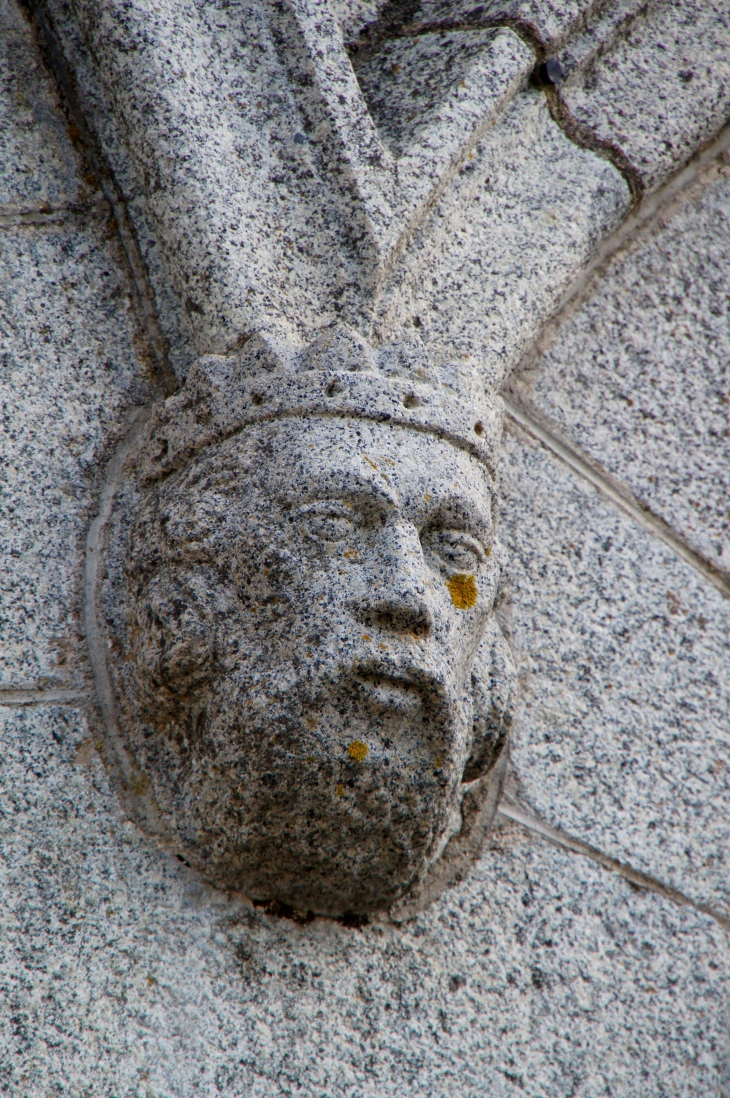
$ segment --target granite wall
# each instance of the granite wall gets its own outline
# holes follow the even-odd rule
[[[604,64],[582,62],[580,35],[563,55],[564,28],[502,5],[496,23],[529,27],[536,62],[562,56],[564,84],[518,84],[472,160],[414,233],[408,275],[384,283],[373,332],[414,315],[434,347],[467,347],[488,359],[509,408],[502,474],[502,535],[513,560],[511,588],[499,614],[521,669],[519,713],[499,818],[473,871],[410,923],[297,920],[212,889],[125,818],[105,768],[83,622],[85,538],[102,500],[110,459],[137,416],[186,374],[194,341],[164,266],[148,210],[113,136],[99,135],[104,103],[82,74],[69,84],[45,17],[3,0],[0,9],[0,318],[2,601],[0,607],[0,1090],[8,1095],[137,1098],[196,1096],[395,1096],[647,1098],[730,1095],[726,1042],[729,981],[730,635],[729,409],[730,174],[725,30],[705,30],[705,55],[685,58],[693,18],[722,20],[722,5],[681,5],[682,24],[663,25],[671,5],[645,6],[627,29],[601,24]],[[342,24],[359,32],[371,8],[342,6]],[[50,4],[61,41],[68,11]],[[676,73],[678,92],[656,95]]]

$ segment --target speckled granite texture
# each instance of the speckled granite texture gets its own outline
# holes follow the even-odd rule
[[[3,519],[3,598],[0,613],[0,682],[8,687],[69,686],[83,678],[82,624],[79,611],[80,579],[78,566],[90,519],[90,491],[97,486],[100,470],[131,407],[150,401],[149,377],[131,303],[131,290],[108,210],[103,207],[47,224],[17,224],[0,232],[0,337],[2,341]]]
[[[730,755],[727,738],[730,703],[730,605],[725,597],[635,523],[612,510],[596,492],[523,435],[507,438],[503,466],[503,534],[512,558],[514,594],[506,611],[506,627],[522,674],[522,692],[511,754],[524,798],[541,817],[598,848],[729,914],[730,890],[727,837],[730,808]]]
[[[42,707],[3,714],[2,820],[3,842],[0,979],[3,998],[0,1085],[12,1095],[235,1096],[322,1095],[463,1098],[561,1095],[673,1097],[717,1094],[722,1063],[728,975],[724,933],[706,916],[630,886],[621,878],[510,826],[498,829],[467,882],[445,894],[429,911],[401,930],[379,922],[358,930],[321,920],[299,927],[207,890],[178,862],[157,852],[120,813],[83,720],[74,710]]]
[[[727,229],[730,212],[730,171],[726,152],[721,152],[690,187],[663,203],[641,233],[627,239],[565,318],[551,333],[545,355],[510,380],[512,394],[619,481],[628,486],[644,505],[678,531],[709,563],[726,573],[730,571],[730,430],[730,304],[727,291],[730,245]]]
[[[700,146],[716,134],[730,114],[730,12],[723,0],[662,0],[639,7],[634,18],[626,21],[622,34],[577,71],[561,90],[561,97],[570,118],[606,147],[619,150],[640,187],[650,190],[662,182]]]
[[[674,175],[728,115],[724,8],[706,3],[687,45],[688,4],[505,2],[383,6],[373,2],[250,4],[47,0],[41,10],[58,48],[42,54],[33,24],[13,0],[4,0],[0,27],[0,1091],[14,1098],[331,1098],[519,1098],[729,1098],[728,792],[727,407],[727,170],[721,141],[689,175]],[[121,467],[118,446],[138,416],[164,394],[152,305],[180,381],[201,352],[237,346],[256,324],[296,344],[336,316],[374,344],[416,332],[438,364],[451,357],[480,374],[491,397],[513,372],[502,465],[500,537],[510,546],[512,582],[498,613],[519,665],[521,700],[502,809],[473,865],[410,921],[302,919],[219,890],[130,821],[114,775],[91,675],[84,624],[85,539]],[[356,71],[388,73],[383,61],[400,50],[413,72],[393,72],[394,107]],[[633,198],[670,176],[667,192],[629,217]],[[433,59],[428,36],[448,32],[454,53]],[[546,56],[560,59],[567,81],[539,69]],[[409,119],[403,102],[415,88],[421,114]],[[466,29],[480,49],[459,55]],[[406,42],[400,37],[404,19],[420,22]]]
[[[83,176],[81,161],[69,138],[59,110],[59,98],[53,82],[43,65],[37,50],[29,39],[27,25],[16,3],[4,3],[0,9],[0,209],[5,216],[25,210],[48,209],[56,204],[85,203],[95,190]]]

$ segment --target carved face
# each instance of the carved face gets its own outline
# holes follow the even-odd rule
[[[148,493],[130,530],[126,562],[127,649],[115,672],[139,758],[189,852],[214,880],[258,898],[278,898],[299,908],[334,913],[383,909],[404,893],[439,853],[453,825],[466,764],[474,752],[473,667],[499,584],[500,566],[493,548],[493,490],[481,462],[434,435],[357,419],[285,419],[249,429],[210,449]]]

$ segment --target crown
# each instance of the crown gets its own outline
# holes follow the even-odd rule
[[[502,400],[488,393],[474,367],[460,362],[433,367],[420,339],[397,340],[374,350],[358,333],[338,322],[323,329],[310,345],[303,348],[273,333],[260,332],[252,336],[238,354],[230,356],[204,355],[195,363],[182,390],[159,406],[151,418],[141,446],[138,473],[143,484],[149,485],[182,467],[202,449],[222,441],[248,426],[286,417],[320,417],[357,418],[394,425],[432,434],[472,454],[495,478],[503,414]]]

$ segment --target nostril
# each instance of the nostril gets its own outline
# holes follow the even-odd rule
[[[393,607],[392,606],[361,606],[357,615],[360,621],[369,627],[391,634],[405,634],[419,638],[427,636],[431,631],[432,626],[430,614],[426,607],[416,606],[412,607],[402,606]]]

